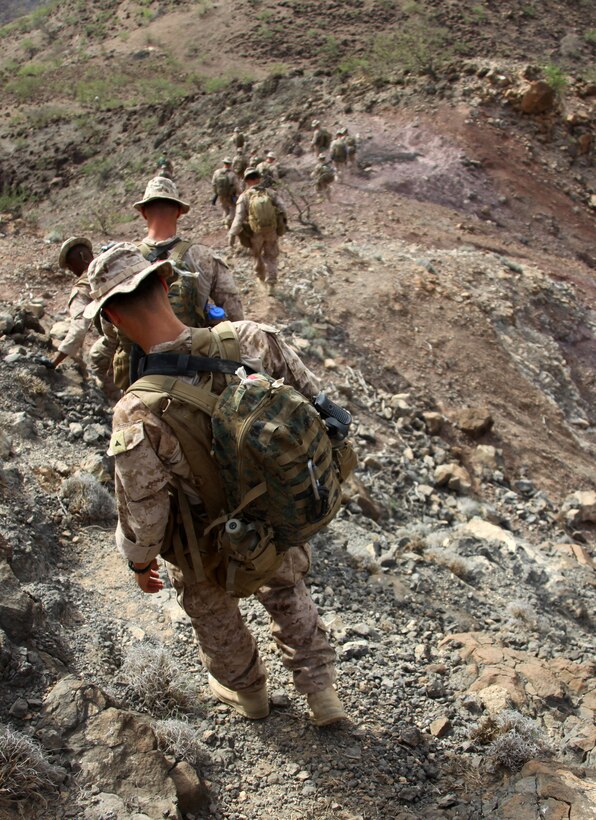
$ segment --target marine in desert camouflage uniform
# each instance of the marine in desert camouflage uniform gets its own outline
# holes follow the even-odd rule
[[[84,310],[91,300],[89,285],[86,274],[87,269],[93,258],[91,242],[87,238],[81,237],[71,237],[62,244],[59,255],[59,267],[63,270],[68,270],[76,276],[77,280],[70,293],[68,303],[69,319],[69,328],[65,338],[58,344],[58,352],[52,362],[52,367],[56,368],[69,356],[76,359],[80,359],[84,340],[91,324],[90,320],[83,316]]]
[[[242,180],[244,172],[248,166],[248,159],[247,159],[243,149],[243,148],[236,148],[236,152],[232,160],[231,168],[238,178],[240,180]]]
[[[84,341],[92,322],[84,316],[84,310],[92,300],[86,271],[93,258],[91,241],[83,237],[70,237],[61,247],[59,258],[60,268],[69,270],[78,277],[69,297],[68,306],[70,318],[69,329],[65,337],[58,345],[58,352],[50,364],[55,369],[69,356],[81,361]],[[110,370],[113,351],[106,347],[101,336],[92,346],[89,352],[89,371],[96,379],[98,384],[110,398],[115,399],[119,393],[113,383]]]
[[[247,187],[237,201],[235,218],[228,233],[229,245],[233,247],[236,237],[240,236],[242,244],[249,246],[254,262],[254,269],[258,279],[266,284],[270,294],[274,293],[277,280],[279,248],[278,236],[284,232],[287,219],[285,206],[279,195],[273,190],[267,187],[267,192],[279,215],[278,224],[278,229],[273,228],[254,233],[249,226],[249,210],[251,191],[265,188],[259,170],[251,167],[245,171],[244,180]]]
[[[270,150],[266,156],[265,160],[259,163],[256,167],[261,175],[262,183],[265,187],[277,187],[279,180],[279,168],[277,162],[276,154]]]
[[[175,254],[177,245],[177,221],[180,215],[188,213],[190,206],[180,199],[176,186],[172,181],[157,177],[149,181],[142,199],[134,204],[135,209],[141,213],[147,222],[148,233],[141,245],[141,250],[148,248],[153,259],[171,258]],[[185,252],[180,260],[175,262],[176,270],[198,275],[197,280],[198,304],[204,306],[208,298],[224,309],[228,318],[232,321],[242,319],[244,315],[238,289],[231,271],[221,258],[213,254],[210,248],[197,242],[187,242]],[[156,217],[153,211],[152,203],[161,203],[178,205],[178,211],[167,219],[162,216]],[[168,245],[173,245],[171,250],[167,251]]]
[[[214,195],[214,199],[218,200],[222,210],[225,227],[229,229],[233,221],[235,213],[235,207],[237,198],[242,191],[242,187],[238,178],[232,168],[232,159],[226,156],[222,161],[222,166],[215,171],[212,178],[212,186]]]
[[[144,592],[158,592],[162,587],[156,559],[163,549],[174,491],[181,481],[189,502],[202,510],[201,493],[173,430],[131,392],[118,401],[114,414],[111,454],[115,457],[116,494],[119,517],[115,540]],[[265,670],[254,639],[239,612],[238,601],[220,587],[206,572],[206,578],[190,583],[172,563],[165,564],[181,604],[190,617],[198,639],[201,657],[209,673],[209,685],[216,696],[247,718],[264,718],[269,712]],[[273,637],[281,651],[285,666],[292,672],[297,690],[307,695],[316,725],[324,725],[346,717],[332,685],[335,678],[335,655],[304,581],[310,565],[310,548],[306,545],[288,549],[277,573],[255,594],[272,618]],[[85,312],[90,318],[102,308],[110,320],[148,352],[191,353],[191,330],[176,320],[159,281],[147,281],[148,277],[167,279],[170,273],[168,261],[147,266],[134,247],[123,243],[96,258],[89,272],[93,302]],[[271,327],[245,321],[234,323],[243,361],[295,386],[307,396],[315,395],[320,389],[316,378]]]
[[[336,174],[336,170],[332,162],[328,160],[325,153],[319,153],[317,165],[313,171],[312,175],[316,183],[317,192],[325,196],[330,202],[331,198],[331,186],[335,180]]]
[[[243,149],[246,144],[246,140],[245,136],[238,127],[235,127],[233,133],[231,140],[232,147],[235,149]]]

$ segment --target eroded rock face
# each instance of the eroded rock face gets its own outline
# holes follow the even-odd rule
[[[177,764],[157,749],[157,742],[148,717],[118,708],[102,690],[71,675],[60,680],[49,693],[45,700],[38,733],[42,740],[61,737],[72,767],[77,769],[81,786],[99,790],[95,796],[95,805],[86,810],[85,818],[93,820],[106,816],[105,811],[116,811],[116,816],[140,816],[149,818],[180,817],[177,804],[186,812],[195,810],[205,802],[205,791],[194,769],[187,764]],[[120,814],[124,805],[128,814]]]
[[[594,791],[587,780],[585,772],[554,762],[530,761],[524,767],[518,776],[510,781],[503,789],[498,792],[492,804],[493,817],[503,820],[536,820],[546,817],[556,820],[584,820],[596,816],[596,799]]]
[[[596,741],[596,687],[594,681],[595,663],[580,664],[564,658],[545,660],[504,646],[493,636],[479,631],[448,636],[441,642],[440,646],[457,645],[462,659],[466,664],[461,676],[467,694],[479,697],[488,713],[495,715],[507,708],[526,710],[539,709],[546,704],[558,711],[563,728],[569,739],[569,744],[581,761],[593,754]]]
[[[0,560],[0,586],[2,593],[0,600],[0,625],[5,631],[9,637],[18,640],[23,640],[29,637],[33,628],[36,609],[34,601],[28,593],[21,589],[19,582],[9,565],[4,561]]]

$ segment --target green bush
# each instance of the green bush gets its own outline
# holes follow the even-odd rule
[[[20,214],[24,205],[28,203],[32,198],[20,188],[4,188],[0,193],[0,212],[10,212],[16,214]]]
[[[24,76],[18,77],[10,81],[6,84],[5,88],[9,93],[13,94],[21,100],[28,100],[33,98],[39,90],[43,88],[45,84],[43,76]]]
[[[549,64],[544,67],[544,74],[546,82],[548,83],[558,96],[562,94],[568,83],[567,75],[555,64]]]
[[[106,182],[110,177],[114,169],[114,160],[110,157],[97,157],[87,161],[82,167],[83,173],[87,176],[96,177],[103,182]]]

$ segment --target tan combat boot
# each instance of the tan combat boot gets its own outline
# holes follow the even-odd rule
[[[347,718],[346,714],[335,690],[333,686],[329,686],[321,691],[307,695],[307,700],[312,713],[312,717],[313,723],[317,726],[326,726]]]
[[[266,685],[256,692],[245,693],[227,688],[213,677],[209,674],[208,679],[209,687],[215,696],[222,702],[232,707],[233,709],[244,717],[251,719],[261,719],[269,716],[269,703],[267,689]]]

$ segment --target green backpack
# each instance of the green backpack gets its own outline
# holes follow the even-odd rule
[[[231,198],[236,190],[229,172],[221,170],[215,178],[215,188],[218,196]]]
[[[341,504],[341,483],[355,467],[356,458],[349,442],[334,449],[323,420],[311,402],[290,386],[261,373],[243,377],[231,374],[241,366],[238,343],[229,321],[209,330],[193,330],[193,353],[209,354],[201,360],[203,369],[212,366],[223,389],[214,391],[214,372],[206,372],[197,386],[167,375],[155,375],[155,370],[168,371],[169,363],[178,368],[178,353],[146,357],[145,374],[129,389],[173,429],[192,470],[207,513],[203,532],[189,533],[188,521],[182,517],[189,546],[193,540],[199,549],[189,549],[195,577],[200,576],[204,560],[197,553],[210,551],[206,539],[215,542],[221,559],[214,579],[237,598],[252,594],[276,572],[285,551],[308,540],[334,518]],[[251,537],[241,542],[231,537],[235,526]],[[200,358],[195,355],[184,365],[196,374]],[[181,508],[188,505],[183,498],[178,500]]]
[[[331,150],[331,157],[333,161],[341,163],[347,161],[348,153],[348,149],[346,144],[343,139],[337,139],[332,143]]]
[[[271,229],[277,229],[277,209],[267,191],[262,189],[256,189],[249,194],[248,221],[249,225],[253,233],[259,233]]]

